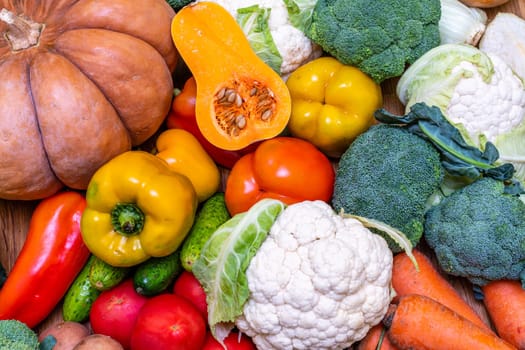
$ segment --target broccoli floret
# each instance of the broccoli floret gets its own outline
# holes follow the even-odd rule
[[[444,172],[438,151],[427,141],[401,127],[385,125],[375,125],[357,137],[341,157],[337,168],[332,203],[335,210],[347,213],[381,221],[403,232],[415,247],[423,234],[424,214],[427,208],[427,201],[434,192],[438,190],[444,176]],[[401,247],[391,239],[378,231],[385,238],[393,252],[401,252]]]
[[[525,280],[525,204],[518,195],[506,194],[504,182],[490,178],[482,178],[456,191],[428,210],[426,214],[424,238],[435,252],[439,264],[444,271],[452,275],[464,277],[468,279],[475,285],[483,286],[490,281],[502,279]]]
[[[166,1],[176,12],[193,1],[194,0],[166,0]]]
[[[439,21],[441,17],[441,0],[408,0],[404,1],[390,0],[318,0],[313,12],[312,23],[306,30],[305,34],[327,52],[345,64],[356,66],[369,75],[379,84],[388,78],[400,76],[404,72],[406,65],[414,62],[427,51],[440,44]]]
[[[0,349],[11,350],[34,350],[39,349],[39,343],[37,334],[24,323],[17,320],[0,320]]]

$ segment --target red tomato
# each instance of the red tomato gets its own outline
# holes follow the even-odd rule
[[[233,330],[224,341],[224,345],[226,346],[226,350],[255,350],[256,348],[254,344],[250,338]],[[206,337],[206,341],[202,350],[224,350],[221,344],[214,338],[210,332],[208,332]]]
[[[126,349],[130,349],[130,341],[133,328],[139,312],[148,299],[135,291],[132,279],[127,279],[112,289],[102,292],[95,300],[90,311],[90,323],[94,333],[107,335],[118,341]]]
[[[202,286],[198,280],[191,272],[187,271],[183,271],[179,277],[176,280],[173,287],[173,293],[174,293],[187,299],[200,311],[203,316],[205,320],[207,320],[208,314],[207,308],[206,295],[204,290]]]
[[[275,138],[263,141],[255,151],[242,157],[233,167],[227,179],[225,191],[225,202],[231,215],[246,211],[259,200],[265,198],[272,198],[280,200],[287,204],[297,203],[306,200],[321,200],[327,202],[331,199],[335,177],[334,167],[328,157],[308,141],[291,137],[275,137]]]
[[[131,350],[201,350],[205,340],[206,332],[206,322],[198,310],[186,299],[180,296],[173,294],[167,293],[151,297],[145,304],[140,311],[133,330],[131,338]]]

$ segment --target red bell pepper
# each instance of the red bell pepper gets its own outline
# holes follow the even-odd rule
[[[186,81],[181,92],[174,97],[171,110],[166,120],[166,126],[169,128],[178,128],[183,129],[193,134],[198,140],[205,150],[216,163],[225,168],[231,169],[237,160],[246,154],[254,150],[256,146],[249,146],[245,149],[237,151],[231,151],[222,149],[215,146],[208,141],[200,131],[198,127],[195,115],[196,83],[194,78],[190,77]]]
[[[23,246],[3,286],[0,290],[0,319],[16,319],[25,323],[32,328],[44,320],[53,310],[65,294],[76,276],[84,266],[90,254],[82,239],[80,228],[81,215],[86,205],[85,197],[75,191],[62,191],[39,202],[32,215],[27,236]]]

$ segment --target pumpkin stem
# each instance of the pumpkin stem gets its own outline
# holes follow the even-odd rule
[[[29,48],[29,47],[36,46],[39,42],[40,35],[43,29],[44,25],[39,23],[34,22],[31,20],[17,15],[4,8],[0,10],[0,21],[5,22],[8,26],[7,30],[4,33],[5,38],[9,41],[12,51],[17,51]]]

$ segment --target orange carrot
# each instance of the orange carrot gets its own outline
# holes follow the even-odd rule
[[[440,350],[444,349],[465,350],[516,350],[516,348],[493,333],[482,328],[440,303],[428,297],[421,295],[413,294],[400,297],[395,304],[392,304],[383,321],[388,330],[387,335],[390,341],[401,350]]]
[[[500,281],[493,281],[482,287],[484,304],[499,336],[514,345],[520,350],[525,350],[525,289],[523,289],[519,281],[502,280]]]
[[[381,323],[370,329],[366,336],[360,341],[357,347],[357,350],[398,350],[398,348],[391,344],[386,334],[386,330],[383,324]]]
[[[397,296],[401,296],[411,294],[420,294],[431,298],[441,303],[481,327],[491,331],[490,327],[483,321],[470,304],[467,303],[453,286],[435,267],[428,257],[414,248],[412,252],[415,257],[420,270],[418,272],[406,253],[400,253],[395,255],[393,263],[392,280],[392,284]]]

